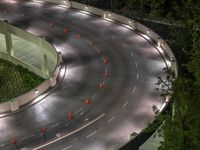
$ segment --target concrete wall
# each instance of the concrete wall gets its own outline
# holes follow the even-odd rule
[[[0,113],[6,112],[10,110],[11,110],[10,102],[4,102],[6,103],[1,103],[0,106]]]
[[[51,58],[55,63],[56,64],[53,72],[47,76],[45,81],[37,87],[30,91],[7,102],[3,103],[0,104],[0,113],[3,113],[9,111],[14,111],[19,109],[19,107],[31,101],[36,98],[50,87],[52,87],[56,85],[56,80],[59,73],[59,69],[58,65],[63,61],[59,59],[62,59],[61,55],[58,55],[58,54],[53,46],[47,42],[44,38],[38,37],[32,34],[22,30],[12,25],[11,25],[4,21],[0,20],[0,33],[4,34],[6,39],[6,35],[11,34],[9,35],[13,34],[32,43],[36,45],[40,48],[40,52],[44,55],[45,55]],[[34,67],[23,61],[18,59],[12,55],[9,55],[9,53],[5,53],[0,51],[0,58],[3,59],[7,60],[17,65],[19,65],[26,68],[31,71],[42,77],[44,75],[42,71]],[[10,38],[11,43],[12,44],[12,38]],[[13,48],[11,44],[9,48]],[[5,43],[9,46],[10,43]],[[37,91],[37,92],[34,91],[38,90]],[[42,58],[37,58],[40,59]]]

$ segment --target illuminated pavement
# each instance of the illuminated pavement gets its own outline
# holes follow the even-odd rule
[[[155,90],[156,86],[157,76],[163,76],[163,69],[166,65],[158,51],[153,45],[140,35],[126,28],[112,22],[107,21],[73,10],[61,7],[51,4],[31,2],[18,2],[7,0],[0,1],[0,17],[6,19],[10,23],[39,36],[45,36],[47,40],[61,53],[66,61],[67,69],[63,82],[56,90],[43,100],[29,108],[14,115],[8,116],[0,119],[0,149],[17,149],[11,143],[11,138],[17,138],[17,148],[32,148],[52,139],[61,138],[64,132],[66,137],[58,141],[41,149],[54,150],[115,150],[119,148],[129,141],[131,133],[135,132],[138,133],[148,125],[153,119],[154,114],[151,106],[156,105],[159,109],[163,101]],[[40,135],[40,128],[47,127],[47,131],[45,135]],[[68,112],[72,112],[75,118],[70,120],[66,117]],[[85,98],[91,100],[91,104],[85,104]],[[69,31],[64,33],[65,26]],[[67,136],[67,135],[74,131],[74,134]],[[77,38],[77,34],[80,34],[80,38]]]

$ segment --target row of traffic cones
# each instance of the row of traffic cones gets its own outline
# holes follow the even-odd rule
[[[39,130],[42,135],[46,135],[45,134],[47,130],[48,129],[43,127],[39,129]],[[11,140],[11,144],[17,146],[17,139],[16,138],[12,138]]]
[[[67,119],[72,120],[70,119],[74,119],[74,116],[72,112],[68,112],[67,115]],[[84,104],[88,105],[92,103],[92,100],[87,98],[84,100]],[[47,128],[43,128],[45,127],[41,128],[40,129],[40,133],[44,135],[47,131]],[[17,142],[16,138],[12,138],[11,140],[11,144],[16,145],[17,143]],[[53,22],[49,22],[48,24],[49,28],[53,28],[54,27],[54,23]],[[104,87],[104,83],[99,83],[99,89],[103,89]],[[68,33],[69,31],[69,30],[66,26],[63,31],[64,33]],[[106,64],[107,62],[107,60],[104,56],[103,58],[103,63]],[[108,77],[108,74],[107,69],[105,73],[104,72],[104,77]],[[79,33],[76,36],[77,39],[79,40],[81,37]],[[102,53],[101,49],[98,49],[98,54],[101,54]],[[93,43],[91,40],[89,43],[90,47],[91,45],[92,47]],[[39,22],[42,18],[41,17],[37,17],[37,19]],[[7,14],[8,12],[8,10],[5,10],[4,13]],[[23,17],[27,16],[23,13],[22,16]]]

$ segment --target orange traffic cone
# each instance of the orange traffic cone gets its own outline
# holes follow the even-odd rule
[[[40,128],[40,133],[45,134],[46,130],[48,129],[44,128]]]
[[[67,114],[67,118],[70,120],[73,119],[73,115],[72,112],[68,112]]]
[[[77,34],[76,37],[79,41],[80,38],[80,34]]]
[[[105,57],[103,57],[103,63],[106,64],[107,62],[107,61]]]
[[[98,49],[98,54],[101,54],[101,49]]]
[[[108,77],[108,73],[107,71],[104,73],[104,77]]]
[[[89,99],[86,99],[85,102],[85,104],[89,104]]]
[[[14,145],[16,145],[17,142],[15,138],[12,138],[11,143]]]
[[[68,30],[65,26],[64,31],[65,34],[66,32],[67,34]]]
[[[100,83],[99,86],[100,89],[103,89],[104,87],[103,83]]]

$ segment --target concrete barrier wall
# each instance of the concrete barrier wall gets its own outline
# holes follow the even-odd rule
[[[46,80],[37,87],[36,87],[32,90],[7,102],[3,103],[0,104],[0,113],[3,113],[9,111],[14,111],[19,109],[19,107],[35,99],[36,98],[50,87],[52,87],[56,85],[56,83],[57,77],[59,73],[59,69],[58,66],[61,61],[60,59],[63,57],[59,56],[58,55],[58,54],[53,46],[47,42],[44,38],[38,37],[32,34],[22,30],[1,20],[0,21],[0,32],[6,35],[7,33],[16,35],[17,36],[30,42],[38,46],[43,54],[45,54],[52,59],[55,63],[55,67],[53,72],[48,76]],[[1,52],[0,53],[0,58],[3,59],[8,60],[17,65],[19,65],[31,71],[40,76],[44,76],[43,75],[42,71],[36,68],[21,60],[20,60],[13,56],[9,56],[7,53]],[[37,92],[34,91],[37,90]],[[37,58],[40,59],[42,58]]]
[[[18,97],[15,98],[19,101],[18,102],[19,106],[21,106],[29,102],[37,97],[39,96],[37,95],[39,95],[45,91],[50,87],[50,82],[49,80],[45,80],[44,82],[37,87],[36,87],[32,90]],[[35,93],[36,88],[38,91],[38,93]]]
[[[28,103],[29,102],[36,98],[41,94],[47,90],[50,86],[50,80],[48,80],[50,79],[46,80],[41,84],[37,87],[36,86],[33,90],[29,91],[26,93],[22,95],[15,98],[14,99],[7,102],[3,103],[0,104],[0,113],[3,113],[9,111],[14,111],[16,110],[21,106]],[[35,91],[37,88],[38,93],[35,93]],[[15,105],[12,104],[16,103],[15,104]],[[54,78],[55,80],[55,77]]]
[[[11,110],[11,107],[9,102],[4,102],[6,103],[1,103],[0,106],[0,113],[3,113],[8,111]]]
[[[120,23],[128,26],[133,27],[133,26],[135,22],[135,21],[128,18],[120,15],[118,14],[116,14],[112,12],[104,12],[105,14],[104,19],[106,16],[106,18],[116,21]]]
[[[72,1],[71,2],[71,8],[77,9],[87,12],[91,13],[98,16],[102,16],[103,11],[102,10],[91,6],[85,5]]]

